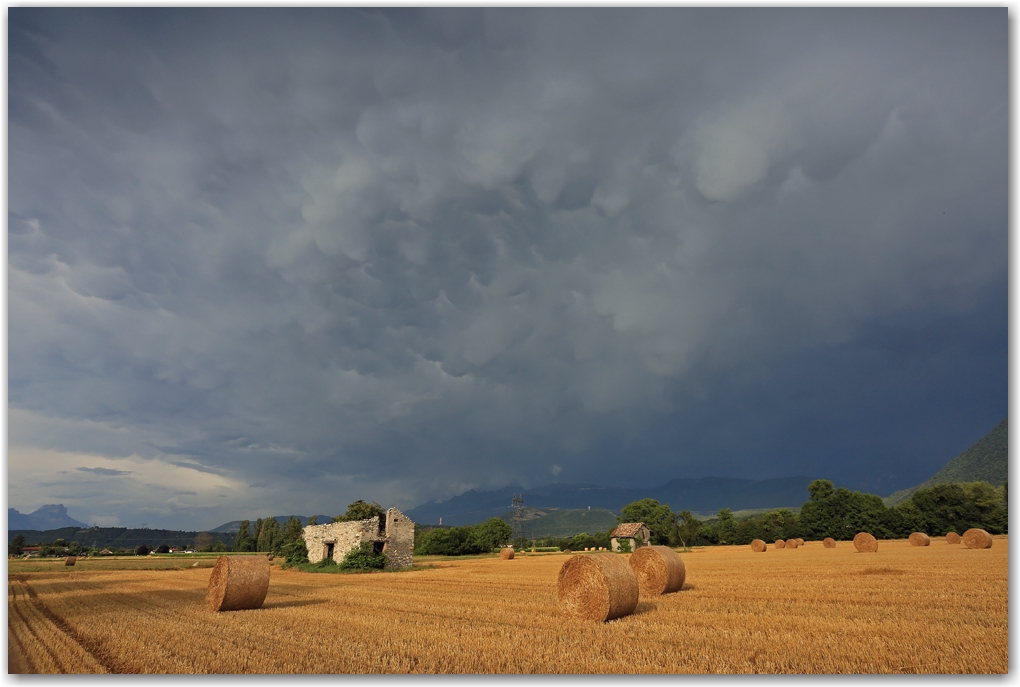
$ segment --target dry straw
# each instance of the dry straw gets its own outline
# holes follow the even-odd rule
[[[611,553],[598,553],[590,556],[576,555],[567,560],[561,568],[558,577],[558,601],[566,612],[579,618],[597,621],[605,621],[629,615],[637,606],[639,595],[639,586],[637,576],[624,557]]]
[[[993,541],[991,535],[985,530],[977,528],[973,528],[967,530],[962,537],[962,541],[967,548],[974,549],[980,549],[991,548]]]
[[[767,543],[760,539],[756,539],[751,542],[752,551],[757,552],[763,552],[767,550]]]
[[[630,556],[629,563],[637,576],[640,592],[645,595],[659,595],[678,591],[682,588],[685,578],[685,565],[677,553],[669,546],[641,546]]]
[[[826,548],[836,548],[836,541],[832,538],[827,537],[823,541],[823,546]]]
[[[67,556],[69,557],[65,557],[64,565],[67,566],[74,566],[76,563],[76,556]]]
[[[503,547],[500,552],[500,558],[504,560],[512,560],[515,554],[513,547]]]
[[[799,547],[800,546],[804,546],[805,542],[806,541],[801,538],[797,538],[796,541]]]
[[[931,542],[930,538],[927,534],[919,532],[914,532],[909,537],[910,546],[929,546]]]
[[[222,556],[217,560],[210,577],[206,600],[206,609],[210,612],[257,609],[261,607],[268,592],[270,573],[270,564],[265,556]]]
[[[955,532],[951,531],[946,534],[946,540],[948,544],[961,544],[962,540],[961,536]]]
[[[878,547],[877,539],[872,535],[866,532],[859,532],[854,538],[853,543],[858,552],[876,552]]]
[[[774,548],[777,549],[784,549],[786,545],[784,540],[779,539],[774,542]]]
[[[794,549],[798,548],[799,544],[797,539],[789,539],[785,541],[786,548]]]

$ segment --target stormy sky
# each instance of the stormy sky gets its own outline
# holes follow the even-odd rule
[[[8,502],[23,512],[54,502],[89,524],[203,529],[234,519],[279,514],[341,513],[356,497],[405,508],[472,489],[560,482],[649,487],[676,477],[819,477],[883,495],[924,480],[1007,416],[1008,102],[1007,9],[392,9],[10,9],[8,32]]]

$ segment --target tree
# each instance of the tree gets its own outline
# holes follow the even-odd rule
[[[211,547],[211,552],[223,552],[227,551],[227,548],[223,541],[217,539]]]
[[[260,552],[272,552],[281,536],[281,531],[278,522],[275,517],[271,517],[262,521],[262,523],[258,533],[256,550]]]
[[[18,534],[10,541],[10,553],[20,556],[23,552],[23,547],[27,544],[23,534]]]
[[[317,525],[317,515],[314,515],[309,518],[307,522],[307,526],[312,526]]]
[[[207,532],[201,532],[196,535],[194,542],[194,547],[197,552],[207,552],[212,550],[213,538],[211,534]]]
[[[377,502],[367,503],[359,499],[349,505],[346,513],[333,518],[332,522],[360,521],[379,516],[380,528],[385,528],[385,512]]]
[[[675,517],[668,505],[662,504],[653,499],[647,498],[630,503],[621,509],[621,515],[617,519],[618,523],[635,522],[642,522],[648,527],[652,544],[669,544],[672,532],[675,525]]]
[[[676,531],[682,545],[686,549],[695,542],[700,530],[702,523],[698,519],[694,517],[691,511],[687,510],[682,510],[679,516],[679,522]]]
[[[165,554],[169,553],[169,549],[170,547],[166,544],[160,544],[155,550],[155,552],[161,554]]]
[[[151,550],[144,544],[142,544],[135,549],[135,555],[140,556],[147,556]]]
[[[817,502],[832,495],[834,491],[834,485],[831,481],[818,479],[811,482],[808,487],[808,491],[810,496],[810,500]]]
[[[510,542],[513,534],[513,530],[510,524],[503,519],[494,517],[474,526],[474,539],[479,548],[489,551],[502,546]]]
[[[243,520],[240,525],[238,532],[235,538],[234,547],[234,551],[239,552],[254,550],[254,542],[252,539],[249,520]]]
[[[715,531],[716,538],[719,544],[736,544],[738,539],[739,529],[738,524],[731,510],[727,508],[719,511]]]

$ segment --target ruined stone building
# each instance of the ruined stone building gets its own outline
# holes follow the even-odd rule
[[[347,552],[357,547],[363,542],[372,542],[376,553],[383,552],[387,554],[386,570],[410,567],[413,561],[414,523],[396,507],[386,510],[385,522],[381,524],[378,516],[364,520],[307,526],[302,529],[310,563],[316,563],[326,558],[331,558],[339,564]]]

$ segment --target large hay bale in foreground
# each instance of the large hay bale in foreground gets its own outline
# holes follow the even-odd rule
[[[577,617],[601,622],[629,615],[637,606],[639,595],[639,586],[636,574],[624,557],[613,553],[597,553],[589,556],[576,555],[567,560],[561,568],[558,578],[558,599],[561,606],[568,613]]]
[[[961,536],[955,532],[951,531],[946,534],[946,540],[948,544],[961,544],[962,540]]]
[[[784,540],[779,539],[774,542],[774,548],[777,549],[784,549],[786,545]]]
[[[500,552],[500,558],[504,560],[513,560],[515,553],[513,547],[503,547]]]
[[[853,543],[858,552],[877,552],[878,544],[877,539],[869,533],[865,532],[859,532],[854,538]]]
[[[974,549],[980,549],[991,548],[993,541],[991,536],[986,530],[976,528],[966,530],[962,537],[962,541],[967,548]]]
[[[68,556],[66,557],[65,558],[64,565],[67,566],[75,566],[77,557],[75,556]]]
[[[223,556],[219,557],[210,576],[206,600],[206,609],[211,612],[257,609],[261,607],[268,592],[270,573],[270,564],[265,556]]]
[[[828,548],[836,548],[836,541],[832,538],[827,537],[823,541],[823,547]]]
[[[752,551],[757,552],[763,552],[767,550],[767,543],[760,539],[756,539],[751,542]]]
[[[785,543],[786,548],[794,549],[798,548],[799,544],[796,539],[788,539]]]
[[[668,546],[641,546],[635,553],[630,556],[629,563],[637,576],[640,593],[647,595],[659,595],[678,591],[682,588],[685,578],[685,564],[676,552]]]
[[[914,532],[909,537],[910,546],[929,546],[931,541],[929,536],[927,534],[919,532]]]

